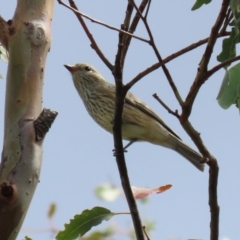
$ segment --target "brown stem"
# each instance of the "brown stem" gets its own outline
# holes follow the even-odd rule
[[[108,24],[104,23],[89,16],[85,14],[84,14],[81,12],[70,6],[69,6],[63,2],[61,1],[63,0],[58,0],[59,4],[61,4],[68,8],[74,12],[80,14],[81,16],[86,18],[92,22],[97,23],[108,28],[116,31],[121,32],[125,34],[130,35],[132,37],[144,42],[149,43],[149,40],[142,38],[138,36],[132,34],[124,30],[119,29]],[[69,2],[74,2],[73,0],[69,0]]]
[[[164,59],[163,60],[162,62],[158,62],[154,64],[150,67],[141,72],[128,83],[125,86],[127,90],[128,90],[137,82],[148,74],[152,72],[160,67],[164,64],[165,64],[182,55],[206,43],[207,43],[209,38],[205,38],[182,49],[170,55]],[[218,37],[229,36],[230,34],[230,32],[226,32],[219,34]]]
[[[155,92],[153,95],[153,97],[168,111],[168,112],[173,115],[179,119],[180,116],[179,115],[177,110],[175,111],[171,110],[159,97]]]
[[[136,13],[130,26],[128,32],[133,34],[135,31],[139,22],[140,18],[140,17],[138,13]],[[132,38],[131,36],[127,35],[125,37],[124,47],[123,56],[124,60],[125,59],[127,51],[130,45]],[[142,0],[142,1],[139,7],[139,11],[142,12],[143,12],[149,0]],[[129,5],[131,2],[132,1],[129,1]],[[131,6],[133,7],[132,3]]]
[[[210,228],[211,229],[210,238],[212,240],[218,240],[219,232],[219,213],[220,209],[218,203],[217,187],[218,183],[218,178],[219,168],[216,159],[211,159],[211,160],[209,163],[210,168],[209,169],[209,204],[211,213],[211,217]]]
[[[161,56],[159,52],[155,43],[154,38],[153,36],[150,28],[146,18],[145,18],[139,10],[137,6],[133,0],[131,0],[136,10],[140,16],[143,22],[148,33],[150,39],[150,43],[149,43],[152,47],[160,63],[162,63],[162,68],[165,75],[174,93],[176,98],[178,101],[181,106],[183,102],[178,90],[172,78],[170,73],[165,65]]]
[[[78,9],[74,1],[73,0],[69,0],[69,4],[71,5],[71,10],[73,9],[75,10],[74,12],[83,28],[91,43],[91,47],[95,50],[97,54],[100,58],[112,72],[113,66],[105,56],[98,46],[90,31],[89,30],[82,17],[76,10],[78,10]],[[61,4],[68,7],[68,5],[67,5],[61,1],[57,1]]]
[[[116,160],[118,166],[120,178],[121,180],[123,189],[127,200],[134,226],[137,239],[140,240],[144,240],[144,234],[142,228],[141,220],[138,211],[136,203],[132,193],[131,187],[128,175],[123,148],[122,137],[122,116],[125,96],[126,92],[123,86],[122,81],[123,61],[124,63],[123,53],[124,45],[123,40],[124,36],[123,32],[119,32],[119,37],[118,50],[116,56],[115,62],[115,66],[113,70],[113,74],[115,79],[116,87],[116,94],[115,109],[113,125],[113,131]],[[124,23],[120,28],[125,29]]]
[[[207,79],[216,72],[222,68],[236,61],[240,60],[240,55],[239,55],[235,57],[234,57],[223,62],[217,65],[210,70],[209,69],[206,75],[206,79]]]
[[[212,28],[208,42],[206,48],[199,65],[197,74],[195,79],[186,98],[184,105],[182,107],[183,112],[182,113],[181,118],[181,122],[183,122],[187,120],[190,115],[193,103],[200,88],[204,82],[206,77],[207,70],[208,64],[212,55],[213,49],[215,45],[218,35],[218,33],[224,21],[228,8],[230,1],[231,0],[223,0],[221,8],[217,19],[213,27]]]

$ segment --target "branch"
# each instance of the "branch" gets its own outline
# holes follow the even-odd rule
[[[158,62],[154,64],[150,67],[141,72],[128,83],[124,87],[128,90],[136,83],[141,79],[147,75],[160,67],[164,64],[165,64],[182,55],[204,44],[208,42],[209,38],[205,38],[182,49],[170,55],[164,59],[163,60],[162,62]],[[218,37],[229,36],[230,34],[230,32],[226,32],[219,34]]]
[[[135,16],[128,31],[128,32],[133,34],[135,31],[139,22],[140,18],[139,14],[138,13],[137,11],[135,15]],[[127,35],[125,37],[124,47],[123,56],[124,60],[126,56],[126,54],[127,52],[131,42],[132,38],[131,36]],[[144,10],[149,0],[142,0],[142,1],[139,7],[139,11],[142,13]],[[132,7],[131,1],[129,1],[129,5],[130,3]]]
[[[218,178],[219,168],[216,159],[211,159],[211,161],[209,163],[210,168],[209,169],[209,204],[211,213],[210,230],[211,228],[210,239],[213,240],[218,240],[219,230],[219,211],[220,211],[218,203],[218,196],[217,192]]]
[[[76,10],[77,9],[70,7],[72,6],[69,6],[63,2],[61,1],[63,0],[58,0],[59,4],[61,4],[68,8],[74,12],[86,18],[92,22],[97,23],[100,25],[104,26],[108,28],[116,31],[121,32],[130,36],[137,39],[147,43],[149,43],[149,40],[147,40],[138,36],[132,34],[124,30],[122,30],[107,24],[93,18]],[[69,0],[69,1],[74,2],[73,0]]]
[[[207,46],[200,62],[200,63],[196,77],[186,98],[184,105],[182,107],[183,112],[182,113],[181,118],[181,122],[183,122],[187,120],[190,115],[193,103],[199,90],[203,83],[204,83],[207,71],[208,64],[212,55],[213,49],[215,45],[218,35],[218,33],[222,25],[226,15],[230,1],[231,0],[223,0],[221,9],[220,10],[218,17],[211,31]]]
[[[116,95],[115,104],[115,109],[113,125],[113,132],[116,161],[118,166],[119,173],[122,185],[128,204],[130,210],[137,239],[140,240],[144,240],[144,235],[140,218],[135,200],[132,191],[126,165],[123,146],[122,139],[122,119],[124,103],[125,96],[127,92],[124,89],[122,81],[122,76],[124,61],[123,53],[124,47],[124,32],[120,30],[119,35],[118,50],[116,55],[115,64],[114,68],[112,72],[114,76],[116,85],[116,90],[115,97]],[[126,25],[122,24],[120,29],[126,30]],[[125,22],[127,21],[128,16],[126,13]]]
[[[58,0],[59,3],[62,4],[67,7],[71,9],[71,10],[74,9],[74,11],[74,12],[83,28],[91,43],[91,47],[95,50],[97,54],[100,58],[112,72],[113,66],[105,56],[100,49],[97,44],[95,40],[90,32],[81,15],[77,12],[75,12],[75,10],[79,10],[78,9],[76,5],[73,0],[69,0],[71,7],[70,7],[61,1]]]
[[[221,28],[220,33],[225,32],[226,32],[227,27],[230,23],[233,18],[233,14],[231,8],[229,7],[225,17],[224,23],[222,29]]]
[[[187,119],[182,125],[185,130],[192,139],[199,150],[202,154],[204,156],[205,156],[208,161],[206,162],[209,166],[209,185],[208,189],[209,197],[210,217],[211,217],[210,224],[210,240],[218,240],[219,230],[219,211],[220,211],[218,203],[218,196],[217,191],[218,181],[218,177],[219,169],[217,161],[210,153],[203,143],[199,133],[192,127],[191,123]]]
[[[171,110],[159,97],[155,92],[153,95],[153,97],[168,111],[168,112],[173,115],[179,119],[180,116],[179,115],[177,110],[175,111]]]
[[[36,188],[39,182],[42,160],[42,146],[44,136],[36,142],[36,133],[34,123],[42,110],[42,96],[45,65],[46,59],[51,43],[51,27],[54,5],[54,0],[39,0],[30,2],[23,0],[19,0],[12,20],[8,21],[8,27],[1,17],[1,23],[7,28],[7,32],[0,25],[1,38],[4,34],[8,34],[9,41],[5,43],[9,53],[9,61],[6,80],[5,115],[4,118],[4,140],[0,168],[0,240],[10,240],[16,239],[28,210]]]
[[[136,10],[140,16],[145,26],[147,31],[150,38],[150,44],[152,47],[160,63],[162,63],[162,67],[168,81],[178,101],[181,106],[183,102],[181,97],[175,84],[170,74],[170,73],[167,68],[163,62],[162,58],[156,46],[152,33],[147,21],[146,17],[143,17],[142,13],[139,10],[134,1],[135,0],[131,0],[134,5],[134,6]]]
[[[240,55],[237,56],[232,58],[231,58],[217,65],[210,70],[207,71],[205,79],[207,79],[211,76],[216,72],[222,68],[236,61],[240,60]]]
[[[0,16],[0,42],[4,48],[8,49],[8,45],[9,31],[8,29],[9,27],[8,23]]]

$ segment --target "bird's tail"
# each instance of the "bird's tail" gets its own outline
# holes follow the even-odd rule
[[[171,135],[171,140],[174,141],[175,145],[175,149],[174,147],[173,150],[177,151],[177,152],[189,161],[197,168],[201,171],[204,171],[204,163],[202,162],[203,160],[203,156],[194,150],[182,141],[174,136]]]

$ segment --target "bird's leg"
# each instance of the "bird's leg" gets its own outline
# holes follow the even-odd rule
[[[126,149],[135,142],[138,140],[136,139],[132,139],[132,141],[131,139],[127,145],[123,147],[124,152],[127,152]]]
[[[127,151],[126,149],[135,142],[137,141],[137,139],[133,139],[129,141],[127,145],[123,147],[124,152],[128,152]],[[113,155],[116,156],[116,154],[115,149],[111,150],[113,151]]]

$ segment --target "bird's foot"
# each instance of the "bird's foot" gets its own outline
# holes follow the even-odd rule
[[[113,152],[113,156],[116,157],[117,156],[116,151],[114,148],[112,151]],[[123,147],[123,152],[126,153],[127,153],[127,149],[126,151]]]

